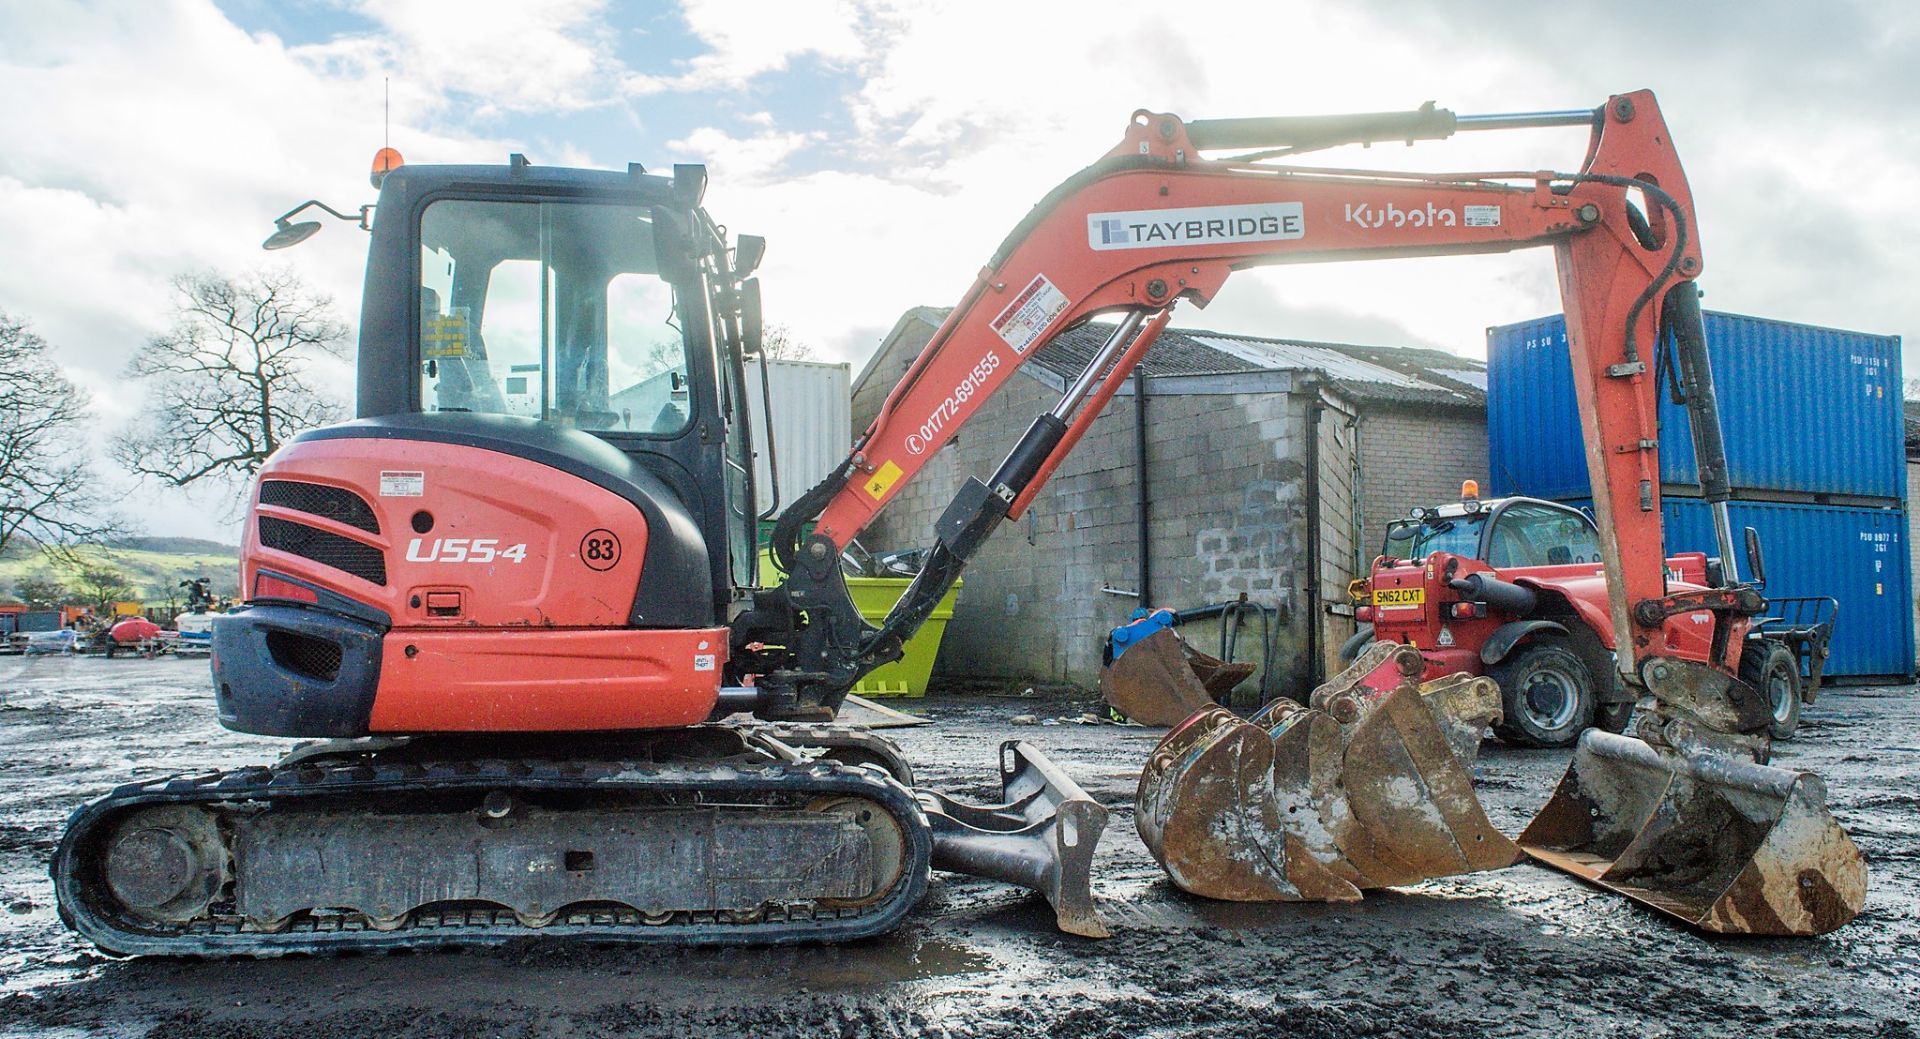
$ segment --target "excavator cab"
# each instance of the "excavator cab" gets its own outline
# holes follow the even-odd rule
[[[753,446],[744,398],[742,304],[751,274],[700,206],[707,178],[703,166],[676,166],[672,176],[541,167],[516,156],[506,167],[399,167],[386,175],[371,249],[362,322],[377,322],[378,334],[362,336],[359,415],[455,413],[525,417],[553,429],[591,434],[669,484],[709,550],[705,600],[717,620],[755,579]]]

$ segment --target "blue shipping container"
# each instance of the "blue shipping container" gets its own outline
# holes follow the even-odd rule
[[[1738,544],[1740,528],[1751,526],[1761,535],[1768,580],[1763,594],[1770,597],[1830,596],[1840,603],[1826,673],[1833,677],[1910,677],[1915,669],[1914,619],[1906,510],[1900,509],[1735,501],[1728,508]],[[1696,551],[1718,556],[1709,506],[1703,500],[1668,496],[1661,501],[1668,553]],[[1590,498],[1568,502],[1590,511]],[[1741,575],[1748,578],[1744,557],[1740,562]]]
[[[1833,495],[1900,501],[1905,495],[1900,339],[1709,311],[1705,323],[1732,483],[1736,494]],[[1564,318],[1557,316],[1488,329],[1488,365],[1490,475],[1493,492],[1559,499],[1591,496],[1573,389]],[[1697,487],[1698,479],[1686,410],[1663,391],[1659,410],[1662,484]]]

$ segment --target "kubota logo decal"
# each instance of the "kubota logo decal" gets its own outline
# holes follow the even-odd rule
[[[1449,207],[1439,207],[1430,202],[1424,206],[1403,209],[1390,202],[1383,207],[1368,203],[1345,203],[1344,218],[1347,223],[1367,229],[1453,227],[1463,225],[1469,227],[1497,227],[1501,225],[1501,208],[1496,205],[1467,205],[1458,212]]]

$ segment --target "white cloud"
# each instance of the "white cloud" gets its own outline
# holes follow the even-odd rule
[[[349,68],[403,70],[405,81],[432,98],[462,95],[478,102],[473,114],[484,117],[499,112],[565,112],[606,104],[619,95],[627,73],[614,55],[614,35],[604,22],[605,0],[425,0],[421,2],[357,0],[353,9],[379,26],[381,32],[345,37],[306,49],[309,59],[344,62]]]
[[[128,357],[171,321],[170,278],[181,272],[209,268],[237,271],[269,261],[259,248],[275,216],[303,199],[316,196],[348,210],[373,198],[364,171],[380,140],[381,78],[370,69],[347,74],[271,37],[247,35],[201,0],[171,0],[165,3],[64,8],[0,28],[0,96],[34,100],[0,110],[0,215],[0,255],[0,308],[27,318],[56,349],[69,376],[92,393],[99,418],[92,434],[103,442],[141,401],[121,375]],[[349,224],[337,224],[300,251],[295,266],[315,290],[331,295],[350,322],[356,315],[366,239]],[[497,160],[508,146],[412,122],[422,105],[396,104],[395,136],[420,158]],[[156,533],[202,532],[207,509],[176,493],[145,489],[142,516]],[[351,376],[335,367],[329,381],[343,397],[351,394]],[[126,481],[103,466],[102,479],[117,487]]]
[[[809,55],[834,65],[860,62],[868,53],[860,28],[863,15],[856,4],[839,0],[684,0],[681,8],[689,30],[710,49],[692,59],[685,74],[670,80],[675,89],[689,90],[742,87],[761,75],[786,69],[796,60]]]

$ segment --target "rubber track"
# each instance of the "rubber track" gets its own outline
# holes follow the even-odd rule
[[[573,761],[491,758],[420,762],[327,761],[170,777],[125,785],[72,813],[51,866],[62,921],[103,949],[121,954],[199,957],[254,957],[495,945],[536,936],[573,937],[608,943],[721,944],[778,944],[845,941],[891,931],[925,894],[931,858],[931,833],[910,790],[873,770],[826,761],[700,766],[632,761]],[[624,791],[714,803],[739,803],[761,797],[852,795],[868,798],[893,811],[908,839],[908,864],[892,894],[865,908],[817,911],[801,905],[770,909],[755,922],[729,922],[719,912],[676,913],[666,922],[647,922],[638,911],[600,905],[566,915],[543,927],[522,926],[506,909],[415,910],[398,930],[377,931],[348,917],[304,917],[283,933],[248,931],[237,916],[213,916],[171,929],[125,919],[113,909],[104,884],[91,879],[81,858],[125,811],[144,806],[241,803],[341,805],[385,796],[467,792],[483,795],[490,790],[604,794]]]

